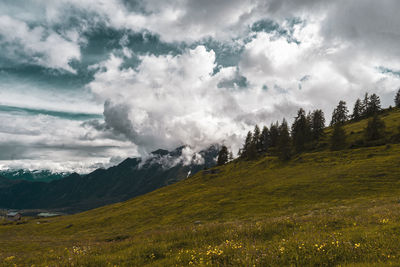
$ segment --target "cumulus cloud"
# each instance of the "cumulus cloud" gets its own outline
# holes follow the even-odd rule
[[[352,104],[356,97],[360,96],[366,91],[374,91],[382,95],[384,104],[388,105],[392,100],[392,93],[396,88],[399,81],[396,77],[390,77],[379,69],[378,66],[395,64],[393,60],[389,61],[385,56],[380,56],[382,50],[378,51],[359,49],[353,43],[344,41],[338,42],[327,38],[324,24],[326,18],[314,18],[310,16],[307,21],[295,26],[292,35],[292,39],[288,40],[285,36],[277,36],[271,33],[259,32],[245,46],[239,66],[242,73],[252,85],[258,87],[265,86],[271,94],[285,96],[290,101],[306,108],[323,108],[328,115],[335,104],[342,98]]]
[[[250,0],[242,1],[237,0],[209,1],[189,1],[185,0],[171,1],[136,1],[132,5],[132,1],[104,0],[85,1],[71,0],[64,0],[49,4],[46,7],[47,19],[53,23],[58,23],[59,19],[74,15],[67,13],[77,10],[91,13],[97,15],[95,21],[101,21],[109,26],[119,29],[130,29],[136,31],[147,30],[160,35],[162,39],[168,42],[177,41],[186,41],[193,42],[205,37],[211,37],[215,38],[221,36],[221,29],[225,29],[227,33],[224,37],[229,37],[237,29],[237,25],[242,24],[242,17],[249,13],[256,7],[255,2]]]
[[[112,55],[107,61],[102,63],[99,71],[89,86],[99,99],[105,101],[104,110],[105,122],[116,131],[122,133],[148,152],[159,147],[173,148],[179,145],[186,144],[193,146],[211,144],[233,130],[230,123],[237,112],[234,107],[236,100],[227,93],[227,89],[218,88],[218,83],[223,79],[231,77],[235,74],[235,68],[226,68],[213,75],[215,64],[215,52],[206,50],[202,45],[181,55],[175,56],[168,55],[162,56],[145,55],[140,57],[141,62],[137,69],[127,68],[121,68],[123,59]]]
[[[351,40],[338,42],[329,38],[326,31],[327,12],[320,16],[308,15],[303,17],[304,21],[294,25],[289,36],[263,32],[251,33],[250,38],[244,45],[238,67],[221,67],[216,64],[214,51],[201,46],[187,50],[181,55],[176,56],[168,55],[157,56],[149,55],[140,56],[141,64],[135,69],[121,67],[125,59],[113,55],[106,61],[100,64],[101,68],[89,86],[96,95],[105,102],[104,114],[110,127],[126,136],[145,151],[159,147],[171,148],[180,144],[188,144],[195,147],[225,140],[231,142],[236,149],[242,141],[238,136],[242,136],[254,124],[267,124],[284,116],[291,120],[297,108],[302,107],[307,109],[322,108],[328,116],[339,100],[343,99],[352,104],[355,98],[362,95],[366,91],[377,91],[383,94],[383,104],[388,103],[399,79],[384,74],[378,67],[389,63],[378,53],[370,53],[363,49],[355,51]],[[244,77],[247,82],[246,88],[219,86],[238,76]]]
[[[60,35],[54,31],[48,30],[40,26],[30,27],[24,22],[13,18],[3,14],[0,18],[0,44],[6,52],[11,54],[12,57],[19,58],[22,62],[41,65],[45,67],[65,70],[71,72],[76,72],[69,64],[71,60],[75,59],[79,60],[81,55],[76,33],[72,32],[69,33],[69,39]]]
[[[283,18],[293,16],[293,13],[300,14],[304,10],[310,11],[311,7],[317,6],[318,1],[298,1],[286,0],[282,1],[268,0],[222,0],[217,2],[209,0],[177,0],[159,1],[155,0],[143,1],[103,0],[62,0],[58,1],[38,1],[27,3],[20,1],[14,3],[18,9],[27,10],[27,6],[41,15],[30,14],[28,10],[18,13],[7,5],[3,9],[23,20],[34,21],[39,21],[50,26],[68,24],[72,21],[81,29],[87,29],[93,26],[104,25],[118,29],[127,29],[135,31],[141,31],[145,30],[160,35],[161,39],[168,42],[182,41],[189,42],[195,42],[204,38],[210,38],[227,41],[248,32],[250,26],[255,22],[266,17],[283,21]]]
[[[229,88],[219,86],[222,81],[233,79],[237,76],[238,69],[234,67],[218,67],[219,72],[214,72],[216,67],[214,51],[208,50],[203,46],[199,46],[193,49],[189,49],[181,55],[175,56],[168,55],[160,56],[146,55],[140,57],[141,63],[136,69],[128,68],[122,68],[123,59],[113,55],[106,61],[97,66],[99,70],[89,86],[99,99],[105,101],[104,110],[105,122],[116,132],[122,134],[131,140],[141,148],[143,154],[157,148],[173,148],[179,145],[188,145],[198,150],[214,143],[225,142],[237,151],[242,141],[241,139],[245,132],[256,123],[266,124],[276,119],[281,119],[286,112],[279,111],[277,107],[281,104],[291,110],[297,108],[296,103],[289,102],[286,96],[281,96],[257,86],[246,88],[233,87]]]
[[[400,1],[344,0],[327,1],[311,0],[227,0],[217,1],[201,0],[134,1],[116,0],[77,0],[41,1],[13,1],[17,8],[6,8],[12,4],[0,3],[0,43],[8,59],[68,71],[80,75],[70,63],[83,57],[87,34],[98,29],[114,30],[107,38],[113,38],[115,31],[118,35],[115,50],[105,50],[99,61],[87,51],[92,65],[86,74],[77,78],[88,81],[87,86],[96,101],[89,97],[83,103],[77,96],[75,101],[55,101],[63,97],[52,91],[47,98],[36,91],[7,89],[0,85],[1,103],[26,106],[40,98],[36,106],[74,111],[95,110],[103,109],[104,121],[92,121],[81,124],[71,121],[52,120],[41,116],[25,121],[18,116],[16,127],[4,126],[0,129],[3,151],[11,151],[19,160],[39,158],[49,151],[62,151],[54,162],[75,158],[90,163],[135,154],[145,155],[157,148],[171,149],[181,145],[190,145],[192,150],[186,158],[192,160],[192,154],[213,143],[225,143],[236,152],[241,145],[246,132],[258,124],[267,124],[286,117],[290,121],[300,106],[307,109],[322,108],[328,119],[333,108],[341,98],[350,105],[366,91],[379,93],[384,106],[391,104],[394,90],[398,89],[400,76],[399,41],[400,20],[395,12],[400,8]],[[156,51],[157,45],[147,44],[144,37],[140,52],[133,50],[131,33],[156,35],[166,46]],[[213,43],[219,43],[224,49],[211,49]],[[64,149],[55,145],[67,139]],[[227,55],[233,55],[234,60],[226,59]],[[11,139],[16,141],[15,145],[9,145]],[[222,66],[217,62],[230,62]],[[21,95],[31,95],[22,100]],[[41,151],[35,154],[33,147]]]

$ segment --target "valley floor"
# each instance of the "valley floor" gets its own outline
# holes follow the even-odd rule
[[[28,236],[14,232],[12,237],[2,233],[1,250],[2,266],[185,266],[189,265],[208,266],[380,266],[398,266],[400,262],[400,205],[397,198],[386,198],[373,201],[369,200],[361,200],[351,204],[329,207],[322,203],[305,212],[288,214],[284,216],[265,218],[256,220],[189,224],[143,232],[133,236],[121,234],[107,239],[66,238],[54,236]],[[35,224],[39,221],[28,221],[27,224]]]

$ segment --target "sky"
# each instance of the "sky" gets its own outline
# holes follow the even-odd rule
[[[400,86],[400,17],[397,13],[400,8],[400,2],[396,0],[319,0],[129,0],[0,0],[0,169],[44,169],[85,173],[100,167],[112,166],[127,157],[144,156],[157,148],[172,149],[181,145],[188,145],[196,152],[212,144],[225,144],[235,152],[239,149],[247,132],[256,124],[266,125],[286,117],[290,123],[300,106],[307,110],[322,109],[329,122],[333,109],[341,99],[346,101],[350,111],[356,99],[366,92],[379,94],[383,107],[393,105],[394,94]]]

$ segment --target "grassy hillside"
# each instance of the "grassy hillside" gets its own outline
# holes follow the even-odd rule
[[[369,266],[400,265],[400,144],[390,144],[381,146],[357,148],[334,152],[323,150],[298,155],[288,162],[281,162],[276,157],[265,156],[256,161],[237,161],[215,169],[213,173],[201,172],[183,181],[131,200],[74,215],[48,219],[26,219],[21,223],[3,223],[0,227],[0,258],[5,266],[71,266],[183,266],[187,265],[214,266],[297,266],[314,265]],[[397,135],[400,122],[400,110],[394,110],[383,114],[389,136]],[[361,139],[366,121],[346,124],[346,131],[349,135],[349,146]]]

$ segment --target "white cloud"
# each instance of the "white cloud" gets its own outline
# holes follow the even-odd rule
[[[160,147],[173,148],[181,144],[187,144],[195,147],[200,144],[210,144],[227,134],[227,130],[232,130],[230,123],[232,114],[225,114],[224,109],[230,108],[235,100],[225,94],[227,90],[217,87],[218,82],[235,74],[235,68],[224,69],[216,75],[212,75],[215,64],[215,55],[213,51],[207,51],[202,45],[195,49],[189,50],[182,55],[176,56],[167,55],[158,57],[150,55],[140,57],[142,61],[136,70],[130,68],[120,69],[123,60],[113,55],[105,62],[101,64],[103,68],[95,75],[95,79],[89,86],[98,97],[106,102],[104,114],[107,123],[127,136],[137,144],[145,148],[146,152]]]
[[[289,42],[284,36],[278,37],[272,34],[257,33],[254,39],[246,45],[239,66],[241,72],[254,87],[268,86],[272,99],[284,94],[288,100],[306,108],[323,108],[329,120],[330,112],[340,99],[344,99],[351,105],[357,97],[362,95],[366,91],[373,91],[383,94],[384,105],[391,103],[393,90],[397,88],[398,78],[381,73],[377,66],[387,65],[394,62],[388,61],[377,53],[371,53],[362,49],[358,50],[352,45],[345,42],[330,42],[321,28],[324,18],[314,19],[310,17],[307,22],[296,26],[293,35],[298,42]]]
[[[345,99],[351,105],[357,96],[362,96],[365,90],[379,88],[378,93],[387,92],[383,95],[384,105],[389,101],[389,93],[393,92],[398,79],[381,73],[378,68],[385,60],[377,54],[372,56],[364,51],[353,51],[353,47],[345,42],[340,43],[327,41],[322,26],[325,16],[316,17],[310,16],[305,22],[295,26],[292,36],[297,42],[289,41],[286,37],[264,32],[254,33],[253,39],[245,45],[238,67],[220,68],[218,73],[212,74],[216,65],[214,51],[207,51],[202,45],[177,56],[168,55],[160,56],[146,55],[140,57],[141,62],[137,69],[121,68],[124,59],[113,55],[99,66],[103,68],[95,75],[95,79],[89,86],[99,98],[106,102],[104,114],[109,125],[129,138],[146,152],[159,147],[171,148],[180,144],[186,144],[196,147],[203,147],[214,142],[230,142],[236,150],[241,144],[244,133],[255,124],[267,124],[284,116],[291,120],[297,108],[301,106],[307,109],[321,108],[325,111],[328,121],[332,109],[340,99]],[[229,88],[219,88],[218,84],[227,79],[233,79],[238,73],[246,77],[249,85],[247,89]]]
[[[5,49],[9,53],[16,55],[23,54],[23,57],[19,56],[22,61],[26,63],[31,63],[41,65],[50,68],[60,69],[75,73],[75,70],[68,64],[71,60],[75,59],[79,60],[81,56],[78,41],[77,32],[68,31],[69,40],[61,36],[57,33],[51,30],[47,30],[40,26],[30,27],[24,22],[10,17],[6,15],[2,15],[0,18],[0,43]]]
[[[87,90],[73,91],[50,90],[47,88],[43,88],[27,83],[26,84],[16,81],[9,82],[5,81],[0,84],[0,105],[32,109],[41,110],[75,113],[96,114],[101,115],[103,111],[103,105],[95,102],[92,95]]]
[[[140,8],[136,10],[129,9],[122,1],[116,0],[90,0],[86,1],[76,0],[64,0],[49,4],[46,2],[47,6],[46,11],[48,21],[57,22],[65,16],[64,10],[72,6],[77,9],[98,14],[101,20],[105,21],[108,25],[118,29],[130,29],[136,31],[141,31],[145,29],[160,35],[163,40],[168,42],[179,41],[186,41],[193,42],[205,37],[220,38],[226,39],[237,34],[238,25],[242,25],[240,30],[245,30],[248,25],[242,22],[249,19],[248,16],[256,6],[256,1],[246,0],[225,0],[216,2],[208,0],[199,1],[187,0],[165,1],[138,1],[137,4]],[[255,19],[254,15],[251,20]]]
[[[90,124],[84,124],[80,121],[75,121],[44,115],[27,116],[14,114],[0,113],[0,119],[2,123],[0,126],[0,169],[10,168],[45,169],[56,171],[73,171],[86,173],[102,166],[106,166],[117,163],[111,160],[118,158],[121,159],[138,155],[136,146],[127,140],[119,139],[110,132],[106,130],[97,129]]]
[[[106,123],[116,131],[122,133],[139,146],[144,154],[156,148],[165,148],[170,149],[182,144],[189,145],[197,151],[211,144],[224,142],[231,146],[236,152],[241,144],[242,138],[246,131],[256,123],[266,124],[276,119],[281,119],[284,112],[277,110],[278,103],[287,104],[287,97],[267,92],[260,87],[254,87],[246,89],[230,88],[221,88],[217,85],[222,81],[235,78],[238,70],[234,67],[221,68],[218,73],[212,74],[216,66],[214,50],[207,51],[202,45],[177,56],[166,55],[162,56],[145,55],[141,57],[141,63],[136,69],[128,68],[121,68],[124,59],[111,55],[109,59],[98,66],[99,70],[89,87],[98,98],[106,102],[104,113]]]
[[[178,148],[178,150],[181,150],[180,153],[176,150],[172,152],[177,154],[175,155],[167,154],[165,155],[151,154],[144,156],[140,166],[147,163],[154,164],[160,164],[163,168],[168,169],[180,164],[185,166],[190,165],[201,165],[205,163],[205,160],[202,155],[195,150],[188,146]]]
[[[216,64],[216,53],[201,46],[183,51],[182,55],[138,55],[129,49],[129,40],[126,36],[119,41],[125,58],[112,54],[107,60],[91,67],[98,70],[93,81],[87,85],[104,108],[105,122],[112,130],[103,131],[83,128],[87,141],[79,140],[82,127],[75,123],[35,119],[31,121],[17,120],[16,128],[2,127],[2,145],[13,138],[20,143],[21,151],[15,152],[23,156],[27,147],[42,146],[44,150],[36,155],[29,149],[29,157],[42,157],[44,152],[57,151],[54,145],[67,139],[68,147],[81,147],[74,152],[70,149],[62,150],[54,160],[57,164],[64,159],[88,162],[104,162],[110,157],[129,155],[128,150],[143,154],[158,148],[172,148],[184,144],[192,145],[194,153],[214,142],[224,142],[236,151],[242,143],[244,134],[256,124],[267,124],[283,117],[292,118],[299,107],[324,109],[328,121],[333,108],[341,98],[350,104],[366,91],[377,92],[386,106],[392,103],[393,91],[398,88],[399,76],[381,72],[380,66],[399,72],[400,17],[395,13],[400,7],[400,1],[346,0],[325,1],[313,0],[225,0],[221,1],[201,0],[133,1],[111,0],[72,0],[50,1],[35,1],[35,10],[43,10],[43,16],[29,14],[29,10],[16,15],[13,8],[8,16],[1,5],[0,26],[1,41],[9,53],[22,54],[26,61],[48,67],[74,72],[68,62],[81,59],[80,46],[83,41],[82,33],[100,25],[120,30],[149,31],[167,42],[185,42],[192,44],[210,37],[220,42],[244,46],[238,66],[222,68]],[[251,32],[251,25],[260,19],[273,20],[289,31],[281,36],[276,32]],[[63,101],[58,107],[69,111],[86,109],[84,102]],[[246,77],[248,88],[217,86],[242,76]],[[2,86],[0,93],[7,94],[1,101],[18,105],[20,94],[13,95]],[[37,105],[57,109],[57,98],[44,98]],[[104,149],[100,158],[97,153],[90,154],[91,146],[113,145],[117,148]],[[135,68],[124,67],[127,59],[136,55],[141,63]],[[289,20],[294,18],[302,22],[293,26]],[[91,103],[90,110],[98,110],[98,105]],[[58,31],[52,30],[63,24],[66,28]],[[40,95],[23,102],[35,102]],[[68,23],[75,20],[77,25],[69,27]],[[124,136],[134,143],[126,142]]]

